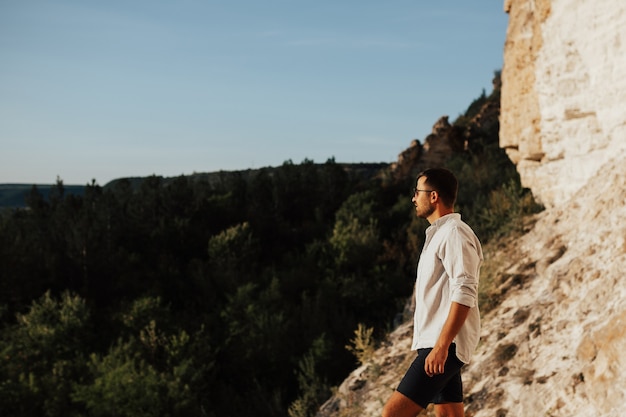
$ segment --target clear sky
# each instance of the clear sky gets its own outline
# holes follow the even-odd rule
[[[58,177],[66,184],[106,183],[120,177],[162,175],[167,177],[193,173],[278,166],[288,159],[297,164],[307,159],[322,163],[333,156],[337,162],[394,162],[413,139],[424,140],[439,117],[449,115],[452,122],[484,90],[490,94],[494,72],[501,69],[508,14],[503,12],[503,0],[377,0],[172,0],[0,0],[0,183],[54,183]]]

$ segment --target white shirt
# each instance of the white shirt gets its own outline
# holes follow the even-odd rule
[[[434,347],[449,313],[452,301],[470,307],[469,315],[454,340],[458,359],[465,363],[469,363],[471,356],[477,345],[480,335],[480,317],[477,302],[477,292],[480,266],[483,260],[482,246],[470,227],[461,220],[460,213],[451,213],[436,220],[426,231],[426,240],[418,263],[415,290],[416,307],[414,317],[414,329],[412,350]]]

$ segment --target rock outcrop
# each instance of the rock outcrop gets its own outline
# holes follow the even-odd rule
[[[523,183],[547,209],[529,220],[527,233],[485,250],[489,258],[482,273],[493,280],[503,299],[494,309],[484,314],[481,342],[472,363],[464,369],[467,417],[506,416],[622,416],[626,395],[626,278],[626,184],[626,22],[626,3],[622,0],[506,0],[504,6],[509,18],[502,76],[500,143],[517,167]],[[371,361],[351,374],[320,412],[320,416],[377,416],[413,357],[408,351],[411,323],[406,323],[389,335],[387,343],[378,350]]]
[[[624,118],[626,97],[626,2],[619,0],[607,0],[600,2],[585,0],[506,0],[504,8],[510,17],[504,49],[504,65],[502,73],[501,122],[500,138],[502,146],[517,165],[523,185],[532,189],[536,198],[547,207],[562,205],[586,185],[590,178],[602,175],[602,168],[615,154],[626,149],[626,122]]]
[[[399,154],[397,162],[392,164],[391,169],[395,179],[413,178],[421,171],[432,166],[441,166],[454,150],[464,146],[463,132],[451,125],[448,120],[448,116],[443,116],[433,125],[432,132],[425,138],[423,146],[417,139],[412,141],[409,148]]]

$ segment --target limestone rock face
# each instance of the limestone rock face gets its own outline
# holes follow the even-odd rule
[[[593,179],[583,182],[584,188],[595,187],[588,196],[575,196],[559,207],[549,209],[537,215],[535,224],[531,230],[498,254],[491,253],[494,276],[502,281],[502,290],[506,290],[506,299],[494,310],[483,316],[483,331],[479,348],[473,362],[466,369],[464,380],[468,387],[467,414],[475,417],[496,415],[517,416],[622,416],[626,392],[626,360],[623,354],[626,344],[626,281],[623,277],[626,266],[626,222],[626,188],[622,185],[626,174],[625,153],[619,153],[600,168],[607,173],[600,183]],[[514,355],[503,355],[507,347],[514,348]]]
[[[502,73],[502,88],[500,137],[501,145],[517,165],[524,186],[531,188],[536,198],[548,208],[562,204],[580,190],[590,178],[597,176],[601,180],[603,174],[601,169],[614,154],[626,148],[626,127],[624,102],[626,104],[626,2],[619,0],[605,0],[598,2],[587,0],[505,0],[505,9],[509,14],[509,22],[504,50],[504,65]]]

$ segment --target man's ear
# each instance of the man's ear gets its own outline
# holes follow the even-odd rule
[[[430,200],[433,204],[439,201],[439,196],[437,191],[431,191],[430,196]]]

